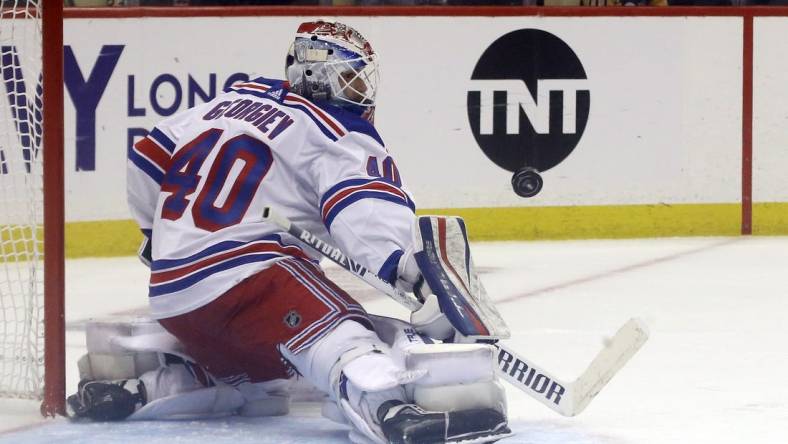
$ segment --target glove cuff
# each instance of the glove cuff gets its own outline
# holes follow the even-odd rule
[[[416,284],[421,280],[421,273],[416,260],[414,256],[415,250],[413,246],[409,246],[403,253],[398,262],[397,271],[398,280],[410,284],[411,287]]]
[[[454,336],[455,330],[449,321],[442,312],[436,295],[430,293],[425,299],[423,306],[418,310],[411,313],[411,324],[420,332],[425,334],[433,339],[446,340]]]

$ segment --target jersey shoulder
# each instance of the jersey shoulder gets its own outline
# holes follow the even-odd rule
[[[342,124],[346,128],[348,132],[354,132],[367,135],[377,141],[381,146],[385,146],[384,142],[375,128],[369,121],[356,114],[324,101],[315,101],[314,103]]]
[[[228,88],[225,92],[234,92],[244,94],[250,94],[275,100],[287,107],[301,112],[315,123],[324,135],[334,141],[338,140],[349,133],[358,133],[367,135],[384,147],[384,142],[375,128],[370,122],[358,115],[324,101],[307,99],[289,90],[288,81],[259,77],[248,81],[236,83]]]

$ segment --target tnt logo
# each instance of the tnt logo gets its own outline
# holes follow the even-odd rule
[[[550,114],[551,106],[550,93],[555,92],[561,93],[563,109],[560,118],[560,126],[559,130],[561,134],[577,134],[577,96],[579,91],[588,92],[587,80],[579,80],[541,79],[537,80],[536,97],[532,96],[525,82],[521,80],[476,80],[472,82],[480,91],[482,104],[493,104],[493,106],[480,106],[479,134],[484,135],[494,135],[494,107],[496,106],[494,98],[496,91],[506,93],[502,105],[506,107],[505,112],[505,135],[520,134],[521,128],[521,110],[536,134],[550,134]]]
[[[584,68],[574,51],[558,37],[545,31],[533,29],[522,29],[507,34],[494,41],[481,56],[472,74],[467,96],[467,106],[470,126],[476,140],[483,151],[498,166],[513,172],[524,167],[545,171],[559,164],[574,150],[582,135],[588,120],[590,105],[590,87]]]

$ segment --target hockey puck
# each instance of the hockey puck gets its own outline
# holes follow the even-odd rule
[[[530,167],[523,167],[515,172],[511,180],[512,187],[515,193],[520,196],[526,198],[532,197],[539,193],[543,185],[543,179],[536,170]]]

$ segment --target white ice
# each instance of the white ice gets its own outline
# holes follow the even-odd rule
[[[502,443],[638,443],[788,443],[788,296],[785,283],[788,277],[788,237],[737,237],[602,241],[475,243],[474,257],[488,291],[513,331],[507,345],[569,381],[578,375],[602,346],[603,341],[630,317],[639,316],[649,324],[652,336],[641,351],[624,367],[579,417],[563,418],[512,387],[507,387],[511,425],[516,435]],[[236,443],[347,443],[344,428],[320,417],[317,403],[296,403],[289,417],[253,419],[232,418],[204,421],[93,424],[73,424],[63,419],[41,420],[36,402],[0,400],[0,443]],[[134,258],[73,260],[67,263],[68,392],[73,392],[76,384],[76,359],[84,350],[83,321],[91,317],[145,313],[146,271]],[[406,311],[333,267],[329,273],[374,313],[403,316]]]

